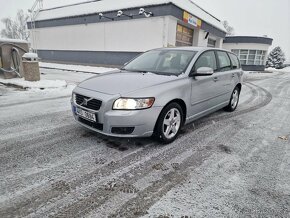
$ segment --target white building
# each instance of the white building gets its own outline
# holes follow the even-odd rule
[[[250,71],[264,71],[265,69],[266,61],[268,54],[269,47],[272,45],[273,39],[266,37],[244,36],[229,36],[231,37],[226,37],[223,43],[223,48],[231,51],[237,54],[240,59],[241,65],[242,63],[243,70]]]
[[[104,0],[102,1],[93,1],[49,9],[41,10],[37,16],[34,23],[28,23],[32,36],[32,47],[37,50],[40,57],[45,60],[54,61],[107,65],[121,65],[134,57],[141,52],[152,49],[161,47],[184,46],[205,46],[221,48],[226,31],[219,20],[189,0]],[[121,16],[117,16],[118,11]]]

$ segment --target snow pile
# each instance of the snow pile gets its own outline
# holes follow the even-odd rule
[[[106,0],[104,1],[88,2],[86,3],[70,5],[62,7],[53,8],[40,11],[36,19],[37,21],[68,17],[85,15],[92,14],[96,14],[102,12],[102,13],[111,11],[115,11],[125,9],[152,6],[167,4],[171,3],[208,23],[225,32],[227,32],[221,22],[201,8],[194,3],[189,0],[128,0]]]
[[[108,72],[113,70],[117,70],[114,68],[94,67],[92,66],[74,65],[62,64],[50,63],[39,62],[39,66],[42,68],[52,69],[63,70],[79,72],[85,72],[97,74]]]
[[[26,81],[22,78],[16,78],[12,79],[0,79],[0,83],[7,85],[16,86],[25,89],[50,89],[63,88],[67,87],[67,85],[66,81],[62,80],[42,80],[34,82]]]
[[[2,43],[6,42],[4,43],[28,43],[28,41],[17,39],[12,39],[4,38],[0,38],[0,42]]]
[[[270,68],[266,68],[265,71],[273,72],[277,72],[290,73],[290,67],[285,67],[287,68],[280,69]]]

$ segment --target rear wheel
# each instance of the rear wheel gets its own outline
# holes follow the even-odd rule
[[[231,112],[235,111],[238,105],[239,101],[240,91],[239,87],[235,87],[235,89],[234,89],[232,94],[231,97],[230,101],[228,105],[225,109],[230,112]]]
[[[174,141],[178,135],[183,124],[183,113],[182,109],[180,105],[174,102],[166,106],[162,111],[158,119],[155,130],[155,135],[159,141],[166,144],[170,143]]]

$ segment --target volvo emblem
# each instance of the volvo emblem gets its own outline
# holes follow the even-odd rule
[[[88,99],[84,98],[82,103],[79,105],[83,106],[87,106],[88,102],[92,99]]]

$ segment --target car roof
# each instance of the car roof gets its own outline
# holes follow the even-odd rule
[[[202,47],[201,47],[186,46],[182,47],[176,47],[160,48],[154,50],[179,50],[186,51],[184,50],[189,51],[194,51],[201,52],[209,50],[220,50],[228,52],[231,52],[229,51],[224,49],[218,48]]]

